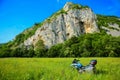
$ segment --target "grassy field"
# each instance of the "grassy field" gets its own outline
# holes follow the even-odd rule
[[[70,65],[73,59],[74,58],[0,58],[0,80],[120,80],[120,58],[79,58],[80,62],[84,65],[87,65],[91,59],[97,59],[98,63],[96,66],[97,68],[97,73],[95,74],[85,73],[81,74],[77,72],[78,71],[72,69]]]

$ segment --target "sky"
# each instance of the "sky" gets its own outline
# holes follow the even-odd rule
[[[120,0],[0,0],[0,43],[5,43],[9,41],[12,41],[15,37],[17,35],[22,32],[26,29],[30,27],[33,27],[31,26],[35,24],[34,23],[42,22],[43,21],[57,11],[63,7],[66,2],[71,2],[84,5],[88,5],[93,11],[94,13],[99,14],[108,15],[112,15],[120,17]]]

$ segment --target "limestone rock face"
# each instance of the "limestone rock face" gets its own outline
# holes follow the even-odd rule
[[[82,34],[88,33],[99,32],[99,30],[96,23],[96,16],[92,11],[90,8],[77,9],[75,8],[76,9],[71,9],[71,6],[75,4],[71,3],[66,3],[63,9],[63,10],[67,12],[66,13],[62,13],[56,16],[56,18],[52,19],[51,22],[47,22],[43,23],[43,25],[39,28],[38,28],[33,36],[24,41],[24,45],[26,46],[34,44],[32,45],[36,45],[35,44],[39,39],[43,40],[44,44],[47,47],[45,48],[50,48],[52,46],[56,44],[61,43],[70,38],[73,36],[78,36]]]
[[[66,11],[68,11],[74,4],[72,2],[68,2],[64,5],[63,9]]]
[[[111,27],[115,29],[110,29],[106,27],[102,26],[103,29],[106,30],[106,33],[112,35],[112,36],[116,36],[116,37],[120,36],[120,30],[119,25],[115,23],[116,24],[108,24],[110,28]]]

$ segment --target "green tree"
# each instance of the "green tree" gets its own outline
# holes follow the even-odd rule
[[[47,55],[48,53],[48,57],[58,57],[62,56],[61,52],[62,44],[58,44],[54,46],[53,46],[49,49]]]
[[[10,48],[2,48],[0,51],[0,57],[10,57],[11,55],[10,56],[11,50]]]
[[[36,57],[42,57],[46,56],[46,49],[44,45],[42,40],[40,40],[35,44],[35,48],[33,49],[35,49],[35,53]]]

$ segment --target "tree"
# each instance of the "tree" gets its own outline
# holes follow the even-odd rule
[[[35,46],[31,45],[28,51],[28,57],[34,57],[35,55],[34,47]]]
[[[44,45],[42,40],[39,40],[35,45],[35,55],[38,57],[42,57],[46,56],[46,50],[47,50]]]
[[[53,46],[49,49],[47,55],[48,53],[48,57],[61,57],[62,56],[61,52],[62,44],[58,44],[54,46]]]
[[[2,48],[0,51],[0,57],[10,57],[11,55],[10,56],[11,50],[10,48]]]

